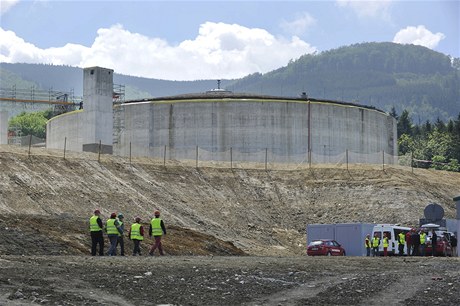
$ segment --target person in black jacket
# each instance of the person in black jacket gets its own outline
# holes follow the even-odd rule
[[[117,218],[119,225],[119,229],[120,233],[118,237],[116,248],[120,245],[120,254],[121,256],[125,256],[124,245],[124,217],[122,213],[119,213]]]
[[[435,230],[433,228],[432,232],[431,241],[432,252],[432,256],[435,256],[436,252],[437,239],[437,235]]]
[[[412,233],[411,237],[412,251],[412,256],[420,256],[420,235],[417,230],[416,232],[415,229]]]
[[[457,256],[457,239],[455,235],[452,235],[450,239],[450,241],[452,248],[452,256]]]

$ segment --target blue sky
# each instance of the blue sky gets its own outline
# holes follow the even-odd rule
[[[353,1],[347,0],[327,1],[137,1],[0,0],[0,62],[52,63],[84,67],[96,65],[113,69],[118,73],[161,79],[182,80],[229,78],[239,78],[254,72],[264,73],[286,65],[292,59],[296,59],[304,54],[324,51],[347,45],[364,42],[392,42],[421,45],[454,57],[460,57],[460,1]]]

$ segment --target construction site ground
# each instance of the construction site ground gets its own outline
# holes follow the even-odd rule
[[[36,148],[28,149],[0,145],[0,305],[148,305],[413,305],[460,305],[460,262],[458,258],[420,257],[367,258],[363,257],[306,257],[306,225],[317,223],[396,223],[416,227],[426,205],[434,202],[443,206],[446,218],[455,218],[456,214],[453,197],[460,195],[460,173],[394,166],[344,165],[299,165],[295,170],[226,168],[210,163],[180,162],[146,159],[131,159],[88,153],[65,153]],[[131,257],[132,244],[125,236],[127,257],[91,257],[88,220],[95,209],[101,209],[104,221],[113,212],[123,212],[127,227],[138,215],[147,229],[154,210],[159,209],[168,231],[163,240],[166,256],[145,256],[152,241],[148,236],[142,243],[142,257]]]

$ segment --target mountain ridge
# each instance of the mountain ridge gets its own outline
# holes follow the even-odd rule
[[[460,60],[420,46],[385,43],[361,43],[330,50],[315,54],[305,54],[296,60],[292,60],[285,66],[264,74],[254,73],[239,79],[222,81],[223,88],[236,92],[267,95],[298,97],[304,92],[313,98],[343,101],[372,106],[389,112],[393,108],[399,113],[406,109],[420,121],[434,121],[438,118],[446,121],[455,117],[460,107]],[[0,63],[2,87],[12,86],[12,80],[23,79],[29,87],[31,82],[41,89],[56,88],[63,90],[73,90],[77,96],[82,94],[83,81],[81,68],[40,64],[18,64]],[[152,79],[135,76],[130,76],[114,73],[114,83],[126,85],[126,99],[150,98],[208,91],[217,87],[217,80],[175,81]]]

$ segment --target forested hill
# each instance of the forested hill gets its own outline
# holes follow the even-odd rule
[[[305,91],[310,97],[355,102],[372,106],[389,111],[393,106],[399,114],[406,108],[416,120],[423,122],[428,119],[433,123],[438,117],[443,120],[456,117],[460,110],[460,59],[452,59],[445,55],[420,46],[395,44],[391,43],[362,43],[332,50],[312,55],[305,55],[284,67],[263,75],[256,73],[237,81],[231,87],[236,91],[281,95],[299,94]]]
[[[427,120],[434,122],[439,118],[444,121],[456,118],[460,110],[460,59],[454,59],[424,47],[389,43],[362,43],[310,55],[305,55],[297,60],[289,62],[286,66],[265,74],[255,73],[238,80],[222,80],[222,87],[237,92],[241,92],[293,97],[305,92],[312,98],[338,100],[373,106],[390,112],[393,106],[398,114],[407,108],[415,123],[422,123]],[[58,66],[38,64],[12,64],[0,63],[0,79],[2,88],[13,86],[20,88],[35,83],[38,88],[67,91],[73,89],[76,95],[82,95],[82,69],[66,66]],[[114,83],[126,85],[126,99],[156,97],[179,94],[201,92],[216,88],[216,80],[182,81],[168,81],[121,75],[114,72]]]

